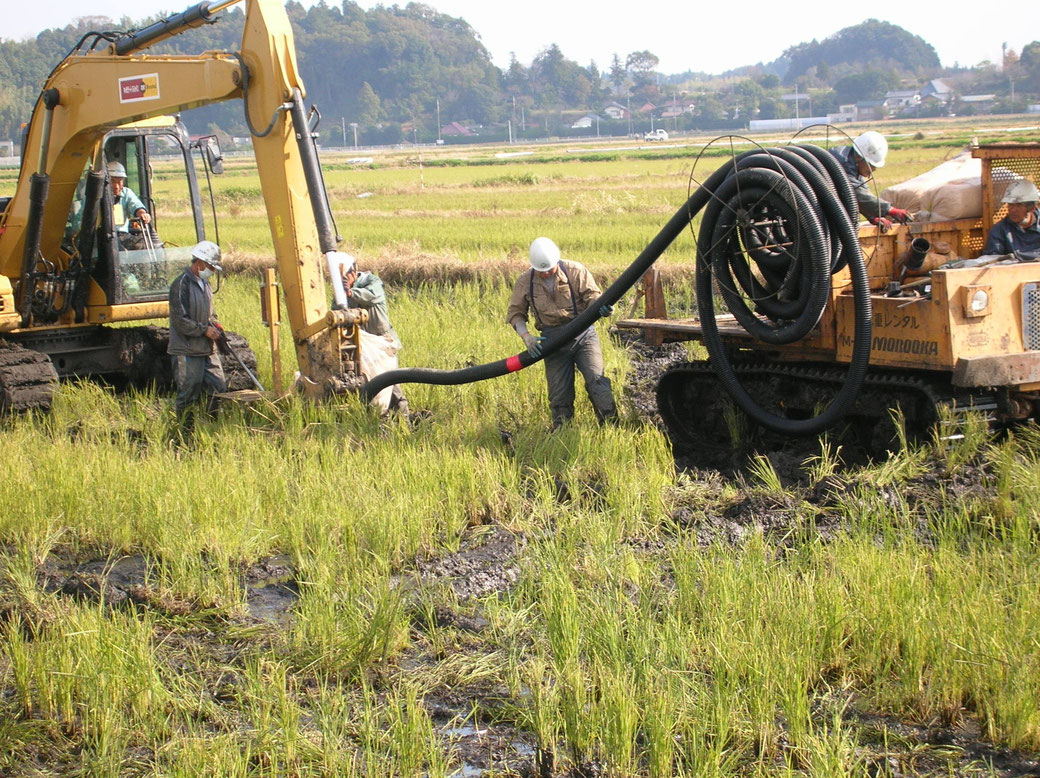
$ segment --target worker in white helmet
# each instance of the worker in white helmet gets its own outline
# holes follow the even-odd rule
[[[854,139],[851,146],[835,147],[829,150],[839,160],[853,188],[859,207],[859,212],[873,224],[880,226],[883,231],[891,228],[893,220],[904,224],[913,220],[912,215],[873,194],[868,183],[875,170],[885,165],[888,149],[887,140],[877,131],[866,131]]]
[[[1029,179],[1021,179],[1008,186],[1001,201],[1007,205],[1007,215],[991,228],[982,255],[998,255],[1011,254],[1021,259],[1033,259],[1040,258],[1040,210],[1038,204],[1040,197],[1037,186]]]
[[[179,416],[205,393],[219,393],[227,390],[222,366],[216,347],[222,333],[213,305],[213,295],[209,280],[214,274],[222,271],[220,247],[211,241],[203,240],[193,248],[191,256],[192,262],[171,284],[169,294],[169,314],[170,334],[168,350],[171,359],[177,390],[175,409]]]
[[[143,203],[138,196],[130,187],[126,186],[127,173],[125,167],[120,162],[109,162],[107,166],[113,205],[116,209],[116,231],[123,234],[128,233],[130,219],[139,220],[145,228],[151,221],[151,217]]]
[[[544,340],[574,319],[602,294],[588,268],[580,263],[562,259],[559,247],[548,237],[538,237],[532,243],[529,250],[530,269],[522,274],[515,283],[507,312],[507,321],[523,340],[529,353],[535,357],[541,356]],[[613,422],[618,416],[609,378],[604,373],[604,363],[600,343],[594,327],[590,327],[544,357],[553,430],[572,419],[574,414],[574,369],[582,374],[589,399],[600,422]],[[533,314],[535,325],[541,333],[541,338],[528,332],[528,314]],[[609,316],[610,306],[602,306],[600,316]]]

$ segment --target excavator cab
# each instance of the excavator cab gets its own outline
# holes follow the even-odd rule
[[[191,262],[190,253],[193,246],[206,235],[193,147],[184,125],[172,117],[161,117],[114,129],[101,142],[107,175],[96,222],[91,256],[86,263],[96,287],[92,284],[93,302],[113,305],[158,302],[166,299],[171,281]],[[80,245],[81,220],[89,170],[84,170],[67,219],[64,247],[71,255],[73,246]],[[129,196],[116,196],[112,171],[126,172],[122,188]],[[135,217],[138,202],[148,214],[150,221]]]

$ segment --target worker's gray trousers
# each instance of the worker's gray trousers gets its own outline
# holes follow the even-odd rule
[[[574,379],[575,368],[581,372],[588,395],[600,423],[617,418],[617,412],[610,381],[604,374],[604,363],[600,344],[595,328],[591,327],[544,358],[553,428],[557,427],[573,417],[575,396]],[[546,338],[561,327],[546,327],[540,333]]]
[[[219,357],[215,353],[207,356],[179,355],[171,355],[173,373],[177,388],[175,411],[180,414],[190,405],[198,400],[204,391],[211,393],[218,393],[226,391],[225,377]]]

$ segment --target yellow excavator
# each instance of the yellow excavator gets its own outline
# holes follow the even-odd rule
[[[135,32],[87,34],[46,80],[23,138],[22,165],[14,195],[0,202],[0,413],[49,408],[59,377],[103,376],[143,383],[170,379],[164,329],[143,323],[168,317],[168,284],[188,263],[192,245],[207,237],[194,153],[202,155],[206,172],[221,162],[214,143],[206,138],[191,141],[180,122],[168,117],[183,110],[232,99],[243,100],[303,386],[314,397],[354,391],[363,383],[360,371],[360,330],[364,312],[329,308],[325,280],[326,268],[335,280],[342,258],[319,162],[289,21],[281,0],[246,0],[241,50],[184,56],[146,54],[147,47],[209,22],[240,0],[210,0]],[[184,193],[175,204],[164,203],[156,191],[152,161],[160,157],[183,165]],[[114,204],[109,183],[118,170],[153,218],[144,225]],[[230,388],[245,388],[243,372],[228,362]],[[163,218],[177,210],[191,211],[190,228],[184,229],[184,219]],[[242,339],[231,339],[236,353],[245,352]],[[163,176],[170,177],[170,163],[163,162]]]

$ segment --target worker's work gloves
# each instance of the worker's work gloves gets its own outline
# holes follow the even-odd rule
[[[891,220],[902,224],[906,224],[913,221],[913,215],[904,209],[892,207],[889,211],[888,216]]]
[[[533,357],[540,357],[542,352],[542,347],[545,339],[529,333],[522,335],[529,354]]]
[[[228,337],[221,323],[214,318],[209,324],[212,328],[216,330],[218,334],[215,340],[218,350],[222,354],[231,355],[231,349]]]
[[[870,223],[878,227],[882,233],[887,233],[892,227],[892,221],[883,217],[875,217],[870,219]]]

